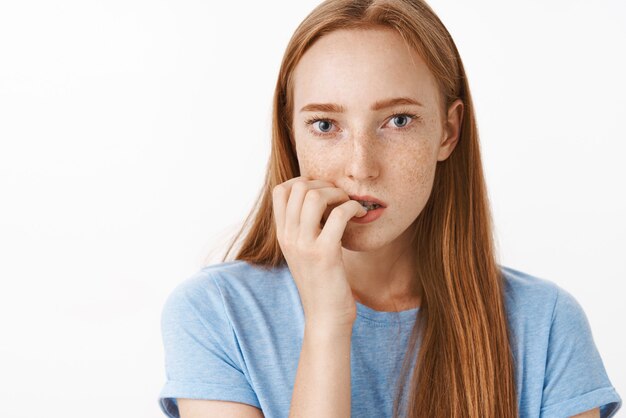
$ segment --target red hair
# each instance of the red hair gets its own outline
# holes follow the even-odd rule
[[[421,56],[436,79],[440,93],[443,116],[451,103],[459,98],[464,102],[464,112],[459,141],[451,155],[445,160],[437,163],[433,189],[426,205],[414,223],[418,277],[423,293],[418,317],[412,332],[398,383],[394,406],[394,417],[399,416],[401,391],[409,390],[406,417],[453,418],[514,418],[518,417],[513,357],[511,352],[503,293],[503,278],[497,261],[492,232],[492,221],[482,166],[476,122],[468,83],[460,56],[448,31],[430,7],[423,0],[327,0],[314,9],[297,28],[286,49],[278,75],[273,104],[271,153],[263,187],[252,210],[226,252],[225,261],[247,225],[252,221],[235,258],[269,269],[286,264],[277,240],[272,208],[272,190],[277,185],[301,174],[291,135],[293,70],[307,49],[321,36],[337,29],[391,28],[399,33],[407,44]],[[419,355],[409,382],[407,376],[419,337],[420,343]]]

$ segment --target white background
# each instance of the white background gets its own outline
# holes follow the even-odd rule
[[[219,262],[227,241],[247,215],[261,184],[269,152],[271,99],[281,58],[292,32],[317,1],[249,1],[245,4],[198,1],[80,0],[46,1],[9,0],[0,2],[0,375],[2,417],[161,417],[156,397],[165,381],[160,326],[160,309],[171,289],[207,263]],[[455,39],[467,70],[481,136],[481,144],[502,263],[559,284],[573,294],[585,310],[610,379],[622,397],[626,397],[626,366],[624,338],[626,262],[625,140],[626,3],[617,0],[526,2],[431,0],[431,4]]]

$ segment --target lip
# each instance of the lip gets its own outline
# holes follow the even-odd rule
[[[374,197],[367,195],[362,196],[354,195],[349,195],[350,200],[358,200],[372,202],[376,203],[380,205],[384,208],[386,207],[386,204],[378,199]]]
[[[385,208],[383,207],[379,207],[379,208],[372,210],[368,211],[368,213],[360,218],[356,216],[350,219],[350,222],[353,222],[359,224],[364,224],[372,222],[379,218],[382,214]]]

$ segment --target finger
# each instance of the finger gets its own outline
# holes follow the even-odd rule
[[[325,187],[334,186],[333,184],[322,180],[302,180],[291,183],[289,196],[286,208],[284,226],[283,232],[287,235],[294,234],[293,236],[297,237],[300,225],[300,215],[305,197],[308,190]]]
[[[335,187],[322,187],[324,188],[313,189],[308,191],[304,199],[302,210],[300,216],[299,238],[307,242],[312,242],[316,240],[322,229],[321,222],[326,211],[331,212],[334,208],[336,204],[340,204],[350,200],[349,196],[343,189]],[[368,213],[363,207],[363,214]]]
[[[358,201],[350,200],[338,206],[332,210],[318,238],[318,243],[324,245],[333,246],[340,242],[348,222],[358,214],[365,210]]]
[[[298,176],[281,183],[274,187],[272,191],[273,211],[278,235],[281,236],[284,229],[286,210],[291,187],[296,181],[309,180],[309,178],[304,176]]]

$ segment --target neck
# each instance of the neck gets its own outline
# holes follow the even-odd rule
[[[399,311],[419,307],[421,300],[421,288],[417,279],[416,254],[415,247],[399,237],[395,241],[373,251],[353,251],[342,248],[344,264],[347,276],[355,298],[358,302],[376,310],[385,311]]]

